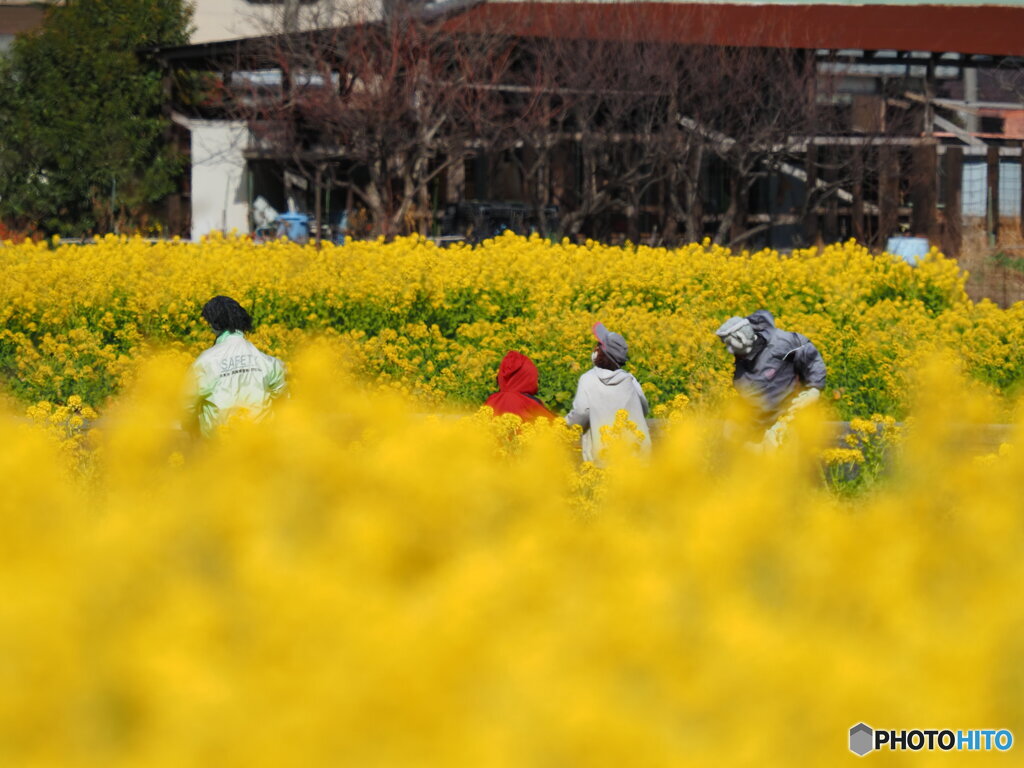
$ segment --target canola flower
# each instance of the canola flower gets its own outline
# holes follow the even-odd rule
[[[614,461],[619,459],[619,454],[624,451],[638,456],[650,449],[648,438],[630,418],[628,411],[621,409],[616,412],[613,424],[600,426],[601,442],[603,446],[602,455],[598,457],[601,461]]]
[[[833,448],[824,450],[822,455],[827,465],[832,466],[850,463],[857,464],[863,464],[865,459],[862,451],[858,448]]]
[[[1024,526],[1016,499],[1024,453],[1007,448],[983,462],[968,461],[960,429],[990,417],[993,403],[949,369],[922,369],[891,481],[852,501],[839,500],[818,480],[815,469],[828,436],[821,408],[805,409],[790,427],[795,438],[773,453],[753,454],[724,433],[715,413],[679,408],[647,461],[624,451],[604,471],[578,462],[578,432],[555,422],[494,419],[488,414],[424,417],[403,396],[358,379],[346,344],[297,351],[292,360],[293,395],[259,425],[239,422],[209,441],[190,442],[170,428],[180,411],[181,355],[154,358],[106,410],[90,476],[67,472],[59,435],[15,413],[0,417],[5,491],[0,500],[0,765],[83,767],[347,765],[527,766],[830,765],[848,759],[847,730],[860,721],[891,727],[996,727],[1024,734],[1024,687],[1020,678]],[[1015,446],[1024,421],[1005,440]]]
[[[65,404],[54,404],[47,401],[41,401],[27,408],[25,413],[32,423],[42,427],[57,443],[71,471],[83,473],[88,471],[91,461],[90,453],[92,449],[90,437],[95,437],[96,432],[89,425],[98,418],[97,412],[91,407],[83,403],[81,397],[72,394]]]
[[[903,441],[904,428],[891,416],[885,416],[876,413],[869,418],[855,418],[850,420],[849,429],[840,442],[844,447],[831,447],[822,452],[825,475],[832,487],[842,493],[861,491],[882,479],[893,456]]]
[[[196,244],[108,235],[83,246],[54,241],[0,246],[0,359],[10,391],[24,402],[64,402],[75,394],[97,409],[134,379],[140,361],[166,345],[193,357],[209,342],[209,331],[198,315],[203,302],[215,294],[232,295],[249,308],[258,327],[252,341],[282,359],[311,337],[325,337],[344,345],[355,370],[385,388],[419,400],[426,409],[480,404],[491,390],[499,361],[508,349],[524,349],[541,368],[540,398],[558,411],[568,410],[579,373],[587,367],[588,330],[596,319],[623,333],[630,343],[631,364],[654,408],[684,395],[695,408],[713,407],[729,394],[731,362],[712,332],[725,317],[770,308],[781,327],[799,330],[814,340],[829,366],[828,392],[839,418],[865,417],[876,412],[901,418],[908,412],[909,380],[924,361],[947,349],[960,360],[968,375],[999,396],[1016,393],[1024,368],[1024,304],[1001,310],[990,302],[970,302],[958,264],[935,251],[916,267],[851,242],[784,255],[771,250],[734,252],[706,241],[675,249],[558,243],[506,234],[480,245],[443,248],[417,237],[313,248],[283,241],[259,245],[244,237],[213,235]]]

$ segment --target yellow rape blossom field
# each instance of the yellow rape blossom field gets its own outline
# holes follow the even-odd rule
[[[1023,524],[1017,490],[1024,468],[1016,403],[1021,309],[968,302],[957,265],[935,253],[917,269],[846,243],[820,252],[737,254],[699,244],[676,252],[567,245],[504,236],[479,248],[439,249],[421,239],[314,249],[217,237],[195,245],[108,238],[86,247],[26,245],[1,248],[5,322],[1,350],[10,397],[0,418],[0,683],[0,766],[515,766],[831,765],[855,759],[848,748],[849,727],[1024,730]],[[624,334],[665,425],[646,461],[613,439],[607,470],[579,463],[579,433],[557,422],[528,424],[478,411],[504,350],[517,347],[539,362],[543,398],[562,411],[593,346],[588,327],[597,318]],[[826,398],[797,415],[780,450],[752,453],[742,429],[722,430],[732,411],[727,354],[712,333],[722,319],[764,306],[817,343],[831,370]],[[212,337],[197,315],[204,300],[226,292],[254,309],[257,345],[288,360],[289,394],[260,425],[234,421],[208,441],[178,431],[184,366]],[[851,498],[832,492],[822,455],[856,466],[884,465],[886,480]],[[981,426],[1005,421],[1000,447],[975,445]],[[827,423],[838,415],[851,419],[850,432],[837,444]],[[881,765],[906,764],[906,755],[883,752],[866,758]],[[976,764],[1013,759],[1009,754],[976,753]],[[908,757],[925,765],[941,759],[934,753]]]
[[[1013,393],[1024,373],[1024,305],[1004,310],[989,302],[970,302],[958,264],[935,252],[917,268],[851,243],[782,256],[772,251],[734,253],[706,242],[675,250],[560,244],[508,235],[475,247],[440,248],[421,237],[316,248],[285,242],[257,245],[245,238],[213,236],[196,245],[108,236],[86,246],[45,243],[0,247],[0,362],[15,396],[27,402],[64,402],[73,394],[97,409],[132,379],[138,363],[154,348],[170,346],[193,356],[212,341],[198,310],[214,294],[232,295],[251,311],[258,330],[252,340],[268,353],[285,358],[309,336],[325,336],[344,344],[357,373],[420,399],[426,405],[479,405],[493,389],[498,362],[509,348],[531,355],[541,371],[541,399],[560,412],[568,409],[578,376],[589,363],[590,326],[599,319],[630,343],[631,367],[656,406],[684,394],[696,405],[714,405],[730,390],[729,356],[712,333],[726,317],[768,307],[782,328],[803,332],[819,347],[829,368],[828,390],[840,418],[906,414],[907,376],[939,348],[954,351],[969,375],[996,393]]]

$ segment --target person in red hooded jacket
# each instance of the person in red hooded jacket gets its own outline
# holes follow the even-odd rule
[[[485,404],[493,409],[495,415],[510,413],[519,416],[525,421],[540,417],[557,418],[537,397],[539,376],[537,367],[529,357],[513,349],[506,354],[500,365],[497,377],[498,391],[489,396]]]

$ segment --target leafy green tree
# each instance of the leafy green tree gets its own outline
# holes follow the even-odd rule
[[[166,140],[168,121],[162,114],[163,92],[160,71],[136,52],[146,46],[185,44],[189,38],[192,8],[185,0],[68,0],[67,4],[51,7],[40,29],[16,39],[7,59],[0,63],[0,218],[15,228],[69,235],[111,230],[116,225],[137,226],[146,207],[173,191],[184,161]]]

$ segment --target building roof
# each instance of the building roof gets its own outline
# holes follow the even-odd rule
[[[489,2],[476,5],[450,22],[463,29],[534,36],[610,39],[630,38],[687,44],[838,50],[951,52],[995,57],[1024,56],[1024,5],[920,5],[750,4],[710,2]]]
[[[963,55],[959,62],[944,58],[942,63],[984,67],[998,65],[1004,59],[1024,60],[1024,0],[1019,5],[859,5],[819,3],[760,3],[714,0],[702,2],[587,1],[531,0],[521,1],[443,0],[422,7],[426,15],[445,18],[453,31],[555,38],[627,39],[682,44],[801,49],[840,53],[847,59],[885,63],[920,52]],[[256,60],[264,58],[274,35],[169,47],[157,46],[143,52],[172,65],[201,67],[218,61],[239,67],[256,66]],[[294,34],[296,38],[321,38],[340,44],[346,28],[331,28]]]
[[[38,26],[42,23],[45,13],[45,7],[38,4],[20,4],[16,5],[2,4],[0,8],[0,35],[14,35],[22,33]]]

